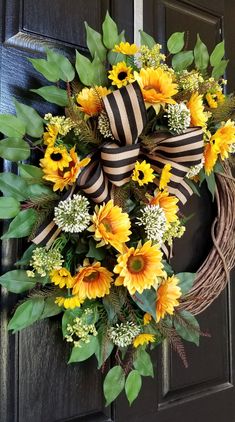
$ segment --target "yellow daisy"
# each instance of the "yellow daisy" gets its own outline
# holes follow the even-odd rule
[[[210,175],[218,158],[219,152],[219,147],[217,142],[215,141],[213,141],[206,144],[204,150],[204,156],[205,160],[204,165],[205,171],[207,175]]]
[[[85,266],[81,267],[78,272],[75,276],[75,283],[73,287],[73,294],[78,294],[82,298],[94,299],[98,297],[102,297],[109,294],[110,288],[112,281],[113,274],[104,267],[102,267],[100,262],[95,262],[91,265],[88,260],[85,260],[84,263]]]
[[[105,87],[100,86],[96,86],[93,88],[83,88],[81,92],[77,95],[76,100],[79,106],[79,109],[83,112],[89,116],[93,116],[98,114],[103,108],[103,104],[101,100],[101,98],[109,94],[111,91]]]
[[[126,86],[129,83],[133,82],[134,78],[132,73],[132,69],[129,65],[128,67],[125,62],[120,62],[116,64],[118,65],[113,65],[112,69],[109,73],[108,79],[112,80],[112,85],[114,85],[121,89],[122,86]]]
[[[162,262],[162,253],[157,245],[152,245],[150,240],[142,246],[141,245],[136,248],[132,247],[128,249],[125,253],[119,255],[117,260],[118,262],[114,269],[114,273],[119,274],[115,282],[115,285],[124,285],[132,296],[137,290],[140,294],[145,289],[150,289],[155,283],[157,278],[165,275]]]
[[[132,55],[136,54],[139,49],[137,45],[135,44],[131,44],[128,42],[122,42],[119,44],[114,46],[114,49],[112,51],[119,53],[121,53],[125,55]]]
[[[162,317],[163,319],[167,313],[168,314],[172,315],[174,312],[174,308],[178,306],[180,302],[177,300],[181,297],[182,293],[180,287],[178,286],[177,285],[179,281],[176,276],[171,276],[173,277],[169,277],[165,280],[163,280],[160,286],[157,291],[156,312],[156,319],[158,323]]]
[[[177,219],[177,213],[179,209],[177,205],[177,204],[179,200],[175,196],[171,196],[167,190],[162,190],[164,191],[156,191],[155,196],[150,199],[150,205],[159,205],[164,211],[166,218],[169,224],[170,223],[175,222]]]
[[[61,288],[65,287],[69,288],[73,287],[74,281],[74,280],[69,271],[65,268],[60,268],[62,269],[54,270],[50,273],[51,282],[57,285]]]
[[[47,167],[51,169],[53,171],[61,170],[61,172],[64,168],[69,166],[70,161],[72,161],[72,159],[70,155],[65,147],[60,147],[48,146],[45,152],[44,158],[40,160],[40,165],[43,167]]]
[[[57,138],[59,131],[57,126],[52,124],[48,124],[46,128],[46,132],[44,132],[43,136],[44,144],[49,145],[47,146],[53,147]]]
[[[212,144],[213,142],[217,143],[219,149],[219,153],[223,161],[226,158],[228,158],[230,146],[231,144],[235,143],[235,123],[229,119],[226,123],[222,123],[221,127],[220,127],[212,137],[210,141]]]
[[[205,97],[210,108],[214,109],[218,107],[218,105],[223,103],[225,99],[225,95],[220,91],[216,91],[213,95],[213,93],[207,93]]]
[[[170,171],[172,168],[173,167],[169,164],[165,164],[162,170],[159,183],[159,189],[161,190],[167,187],[167,186],[170,181],[172,175]]]
[[[77,295],[74,296],[66,297],[59,296],[61,297],[56,297],[55,302],[59,307],[63,307],[62,306],[66,309],[73,309],[80,306],[84,301],[83,299],[82,299]]]
[[[166,103],[174,104],[176,102],[171,97],[177,93],[177,84],[173,82],[172,77],[169,72],[166,71],[161,68],[154,69],[152,68],[142,68],[139,73],[134,71],[134,75],[141,88],[145,103],[147,108],[153,106],[158,114],[160,106]]]
[[[148,313],[145,313],[143,319],[143,323],[144,325],[148,325],[151,321],[152,320],[152,316]]]
[[[92,218],[93,223],[88,230],[94,232],[94,236],[95,240],[100,242],[97,246],[103,246],[109,244],[115,248],[119,251],[123,251],[123,244],[129,240],[129,236],[131,233],[130,229],[131,225],[129,217],[127,213],[123,213],[121,208],[115,204],[115,207],[112,199],[108,203],[101,206],[95,206],[95,212]]]
[[[139,185],[142,186],[151,182],[153,182],[153,181],[155,177],[153,173],[154,173],[154,171],[148,162],[147,164],[145,160],[140,163],[138,160],[135,164],[135,167],[131,176],[132,180],[138,182]]]
[[[194,92],[191,96],[187,104],[188,109],[190,110],[191,116],[191,126],[196,127],[194,126],[204,127],[208,119],[208,115],[204,112],[203,97],[202,95],[198,94],[198,92]]]
[[[143,333],[144,334],[139,334],[133,341],[133,346],[136,348],[141,345],[150,344],[148,343],[153,343],[155,340],[155,336],[153,334]]]

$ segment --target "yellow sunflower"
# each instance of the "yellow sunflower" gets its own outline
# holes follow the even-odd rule
[[[72,159],[70,155],[65,147],[60,147],[48,146],[45,152],[44,158],[40,160],[40,165],[43,167],[47,167],[51,169],[53,171],[61,170],[61,172],[64,168],[69,166],[70,161],[72,161]]]
[[[150,344],[148,343],[153,343],[155,340],[155,336],[152,334],[145,333],[137,335],[133,341],[133,346],[136,348],[141,345]]]
[[[161,190],[167,187],[167,186],[170,181],[172,175],[170,171],[171,171],[172,167],[170,164],[165,164],[162,170],[159,183],[159,189]]]
[[[173,277],[169,277],[165,280],[163,280],[160,286],[157,291],[156,312],[156,319],[158,323],[162,317],[163,319],[167,313],[168,314],[172,315],[174,312],[174,308],[178,306],[180,302],[177,300],[181,297],[182,293],[180,287],[177,285],[179,281],[176,276],[171,276]]]
[[[155,196],[150,199],[150,205],[159,205],[164,211],[166,218],[169,224],[170,223],[175,222],[177,219],[177,213],[179,209],[177,205],[177,204],[179,200],[175,196],[171,196],[167,190],[162,190],[164,191],[159,191],[155,193]]]
[[[214,109],[218,107],[218,105],[223,103],[225,99],[225,95],[220,91],[216,91],[213,95],[213,93],[207,93],[205,97],[210,108]]]
[[[114,46],[114,49],[112,51],[119,53],[121,53],[125,55],[132,55],[136,54],[139,49],[137,45],[135,44],[131,44],[128,42],[122,42],[119,44]]]
[[[194,92],[191,96],[187,104],[188,109],[190,110],[191,116],[191,126],[195,127],[196,126],[204,127],[208,119],[208,115],[204,112],[203,97],[202,95],[198,94],[198,92]]]
[[[176,102],[171,97],[177,93],[177,84],[173,82],[172,77],[169,72],[166,71],[161,68],[154,69],[152,68],[142,68],[139,73],[134,71],[134,75],[141,88],[145,103],[147,108],[153,106],[158,114],[160,107],[166,103],[174,104]]]
[[[84,301],[84,299],[81,299],[78,295],[74,295],[74,296],[65,297],[59,296],[61,297],[56,297],[55,302],[59,307],[63,307],[62,306],[66,309],[73,309],[77,307],[80,307],[81,305]]]
[[[150,240],[142,246],[141,245],[136,248],[132,247],[128,249],[125,253],[119,255],[117,260],[118,262],[114,269],[114,273],[119,274],[115,282],[115,285],[124,285],[132,296],[137,291],[141,294],[144,289],[148,289],[152,287],[156,281],[157,278],[165,275],[162,262],[162,254],[157,245],[152,245]]]
[[[112,69],[113,70],[109,71],[109,74],[108,78],[112,80],[112,85],[114,85],[121,89],[122,86],[126,86],[129,83],[133,82],[134,78],[132,73],[132,69],[129,65],[128,67],[125,62],[120,62],[116,64],[118,65],[113,65]]]
[[[71,159],[69,166],[62,169],[62,171],[57,169],[53,171],[50,167],[41,162],[40,164],[44,173],[43,178],[48,181],[54,183],[53,189],[54,191],[58,190],[62,190],[66,187],[70,185],[74,184],[81,169],[81,168],[85,166],[90,162],[90,158],[85,158],[80,161],[75,150],[74,146],[69,152]]]
[[[205,171],[207,175],[211,175],[210,174],[214,167],[218,158],[219,152],[219,146],[218,146],[216,141],[212,142],[210,142],[205,145],[204,152],[204,156],[205,160],[204,165]]]
[[[50,273],[51,282],[57,285],[61,288],[65,287],[69,288],[73,287],[74,281],[74,280],[69,271],[65,268],[60,268],[62,269],[54,270]]]
[[[59,132],[58,128],[56,125],[50,124],[46,126],[46,132],[44,132],[43,136],[44,144],[49,145],[47,146],[53,147],[55,143],[57,136]]]
[[[94,236],[95,240],[100,242],[97,246],[103,246],[109,244],[115,248],[119,251],[123,251],[123,244],[129,240],[129,236],[131,233],[130,229],[131,225],[128,214],[127,213],[123,213],[121,208],[115,204],[115,207],[112,199],[108,203],[101,206],[95,206],[95,212],[92,218],[93,225],[87,230],[94,232]]]
[[[104,267],[102,267],[100,262],[95,262],[91,265],[88,260],[85,260],[84,263],[85,266],[81,267],[78,272],[75,276],[75,283],[73,287],[73,294],[78,294],[82,298],[94,299],[98,297],[102,297],[109,294],[110,288],[112,281],[113,274]]]
[[[140,163],[138,160],[135,164],[135,167],[131,176],[132,180],[138,182],[139,185],[142,186],[151,182],[153,182],[153,181],[155,177],[153,173],[154,173],[154,171],[148,162],[147,164],[145,160]]]
[[[148,325],[151,321],[152,320],[152,316],[148,313],[145,313],[143,319],[143,323],[144,325]]]
[[[77,95],[76,100],[79,106],[79,109],[83,112],[89,116],[93,116],[98,114],[103,108],[103,104],[101,100],[101,98],[109,94],[111,91],[105,87],[100,86],[96,86],[93,88],[83,88],[81,92]]]
[[[217,143],[219,149],[219,153],[222,159],[223,160],[228,157],[230,146],[231,144],[235,143],[235,123],[229,119],[226,123],[222,123],[221,127],[220,127],[212,137],[210,141],[212,143]]]

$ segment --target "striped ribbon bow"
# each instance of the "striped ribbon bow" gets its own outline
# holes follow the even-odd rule
[[[172,167],[172,175],[168,187],[169,192],[178,197],[180,203],[184,204],[193,192],[184,179],[190,167],[200,163],[203,155],[203,140],[201,128],[190,128],[183,134],[176,136],[168,136],[159,133],[154,137],[155,149],[150,153],[143,148],[137,140],[147,121],[147,116],[144,102],[140,88],[137,81],[109,94],[103,98],[105,110],[108,116],[114,141],[102,144],[92,156],[90,163],[82,170],[77,179],[76,189],[81,190],[95,202],[100,203],[106,202],[111,198],[113,185],[121,186],[129,181],[136,162],[139,157],[147,160],[159,175],[165,164],[169,163]],[[45,244],[48,248],[61,231],[52,220],[50,223],[46,222],[39,229],[33,242],[37,244]]]

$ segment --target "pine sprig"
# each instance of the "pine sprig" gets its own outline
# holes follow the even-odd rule
[[[192,324],[186,319],[176,310],[175,309],[174,318],[179,324],[193,333],[196,333],[200,335],[200,336],[207,337],[211,337],[211,335],[210,334],[206,332],[202,332],[199,327],[196,326]]]
[[[160,322],[158,328],[161,333],[169,342],[174,351],[178,354],[182,361],[186,369],[188,366],[188,362],[184,345],[181,338],[180,337],[177,333],[175,329],[169,327],[162,322]]]

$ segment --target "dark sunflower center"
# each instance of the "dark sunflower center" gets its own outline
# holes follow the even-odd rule
[[[139,180],[143,180],[145,176],[144,172],[142,170],[138,170],[139,174],[138,175]]]
[[[144,268],[145,264],[144,258],[141,256],[131,256],[128,260],[127,267],[128,265],[128,270],[133,273],[137,273],[141,272]]]
[[[52,153],[50,156],[50,158],[54,161],[60,161],[62,158],[62,154],[60,153]]]
[[[118,74],[118,78],[119,80],[123,80],[127,77],[127,73],[123,71]]]
[[[86,282],[92,282],[97,280],[99,276],[99,273],[97,271],[93,271],[90,275],[84,277],[83,281]]]

